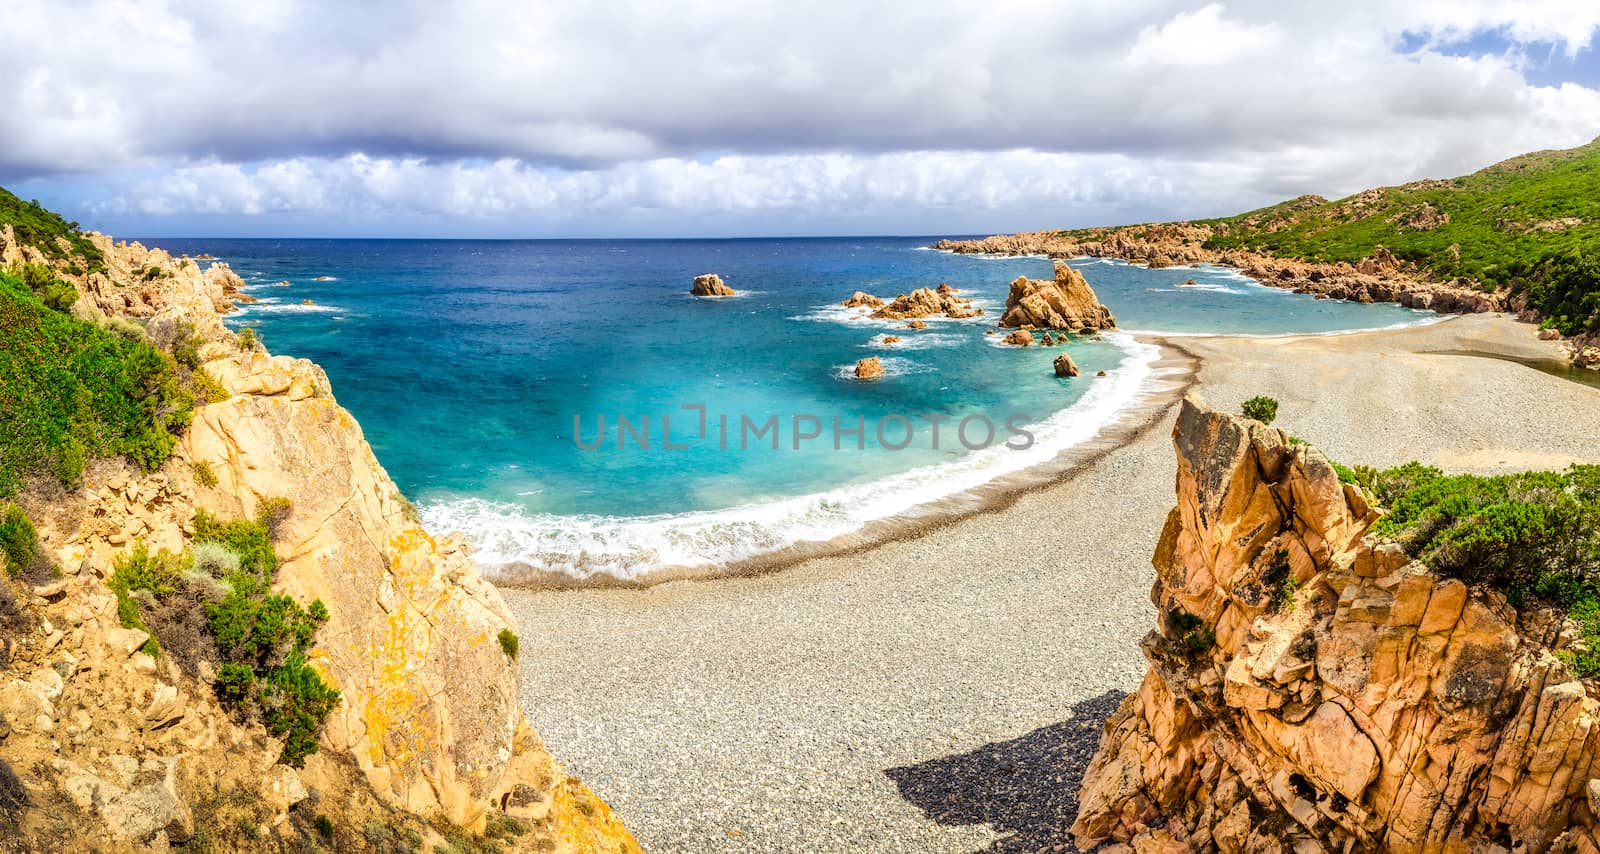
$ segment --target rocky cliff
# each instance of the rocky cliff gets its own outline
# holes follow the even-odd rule
[[[225,398],[198,407],[173,456],[152,473],[115,459],[93,462],[78,489],[37,488],[17,497],[66,577],[18,592],[0,662],[0,746],[20,801],[34,808],[15,821],[26,847],[51,847],[53,803],[71,804],[78,840],[117,848],[166,845],[203,834],[214,846],[244,845],[235,828],[284,845],[309,832],[345,850],[406,848],[400,829],[419,839],[489,834],[518,850],[625,851],[638,848],[605,805],[554,761],[525,720],[519,702],[514,627],[498,591],[480,578],[461,543],[432,537],[374,456],[354,418],[338,405],[322,369],[305,360],[273,355],[222,325],[242,283],[223,263],[210,265],[90,234],[104,258],[99,270],[83,272],[16,242],[8,229],[0,235],[0,260],[50,263],[80,291],[73,314],[102,322],[133,319],[153,341],[180,329],[198,336],[202,368],[226,391]],[[321,735],[321,748],[300,771],[275,763],[279,748],[260,725],[223,711],[216,696],[213,663],[202,661],[195,673],[141,651],[146,635],[122,626],[106,583],[114,563],[137,545],[178,552],[192,545],[196,510],[222,518],[250,517],[272,498],[288,498],[291,510],[276,531],[276,591],[328,608],[309,655],[312,666],[341,696]]]
[[[1083,849],[1108,841],[1140,851],[1596,851],[1600,849],[1600,707],[1593,684],[1577,679],[1554,653],[1574,643],[1574,626],[1557,611],[1512,608],[1501,593],[1440,576],[1366,532],[1379,515],[1359,488],[1343,483],[1323,455],[1260,423],[1215,412],[1193,397],[1183,403],[1175,431],[1178,506],[1169,515],[1154,557],[1160,626],[1142,644],[1151,666],[1140,688],[1108,719],[1099,752],[1085,774],[1074,835]]]

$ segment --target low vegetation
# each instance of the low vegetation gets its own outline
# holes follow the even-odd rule
[[[520,644],[518,636],[508,629],[501,629],[498,635],[498,641],[503,652],[508,658],[515,659],[518,657]]]
[[[39,544],[35,528],[21,507],[11,503],[2,503],[0,507],[0,554],[4,554],[6,575],[36,580],[55,573],[54,566]]]
[[[1257,396],[1243,402],[1241,409],[1244,416],[1261,422],[1269,426],[1276,418],[1278,410],[1278,403],[1274,398],[1263,396]]]
[[[340,696],[310,665],[308,655],[315,632],[329,617],[320,599],[303,606],[290,597],[270,591],[278,560],[272,544],[288,509],[287,501],[266,501],[254,519],[222,520],[200,510],[194,519],[195,545],[186,555],[150,554],[142,544],[117,564],[109,585],[118,598],[118,612],[123,624],[153,633],[145,651],[155,655],[170,652],[191,672],[200,659],[216,661],[216,694],[235,714],[261,720],[269,732],[285,741],[280,761],[298,767],[317,747],[317,736]]]
[[[0,187],[0,226],[10,225],[19,243],[33,246],[51,258],[71,258],[86,271],[101,269],[104,255],[79,230],[77,223],[68,221],[34,201],[26,202]],[[68,247],[60,245],[64,239]]]
[[[1409,553],[1439,573],[1504,591],[1515,606],[1536,602],[1565,608],[1580,624],[1592,650],[1567,656],[1580,676],[1600,677],[1600,465],[1576,465],[1563,472],[1530,472],[1498,476],[1452,475],[1415,462],[1387,470],[1339,467],[1341,478],[1362,485],[1387,512],[1373,527],[1373,534],[1398,542]]]
[[[181,382],[175,359],[141,338],[137,340],[79,319],[42,301],[17,274],[0,271],[0,434],[8,438],[0,446],[0,495],[15,494],[31,474],[51,474],[67,485],[76,484],[90,458],[119,455],[150,471],[170,457],[178,434],[190,424],[195,394]]]

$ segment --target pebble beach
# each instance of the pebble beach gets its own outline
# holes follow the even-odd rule
[[[1145,672],[1138,641],[1153,626],[1149,557],[1173,499],[1170,403],[1127,428],[1128,441],[1039,488],[965,518],[866,550],[813,559],[760,576],[666,583],[643,589],[503,590],[522,630],[523,706],[552,751],[611,805],[649,851],[1069,851],[1078,777],[1098,744],[1101,722]],[[1166,341],[1198,362],[1192,390],[1222,409],[1261,393],[1281,401],[1277,424],[1342,462],[1386,466],[1415,459],[1453,470],[1492,472],[1600,461],[1600,391],[1510,360],[1554,360],[1557,346],[1535,340],[1534,328],[1500,316],[1474,315],[1414,329],[1291,338],[1188,337]]]

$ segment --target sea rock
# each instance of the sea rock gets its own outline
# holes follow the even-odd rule
[[[906,324],[906,328],[911,329],[919,330],[928,328],[926,323],[920,320],[913,320]]]
[[[855,375],[858,380],[872,379],[884,376],[884,369],[880,358],[875,356],[860,359],[855,368]]]
[[[882,306],[886,303],[883,299],[861,291],[856,291],[851,297],[843,302],[841,306],[848,307],[864,307],[877,308]]]
[[[1182,402],[1174,434],[1178,498],[1155,548],[1153,601],[1162,617],[1142,647],[1151,665],[1140,687],[1107,721],[1099,750],[1084,775],[1073,833],[1080,850],[1115,841],[1143,851],[1159,838],[1186,850],[1377,850],[1381,851],[1600,850],[1587,782],[1600,776],[1600,704],[1541,638],[1562,642],[1564,614],[1511,608],[1503,594],[1439,576],[1395,546],[1367,534],[1379,515],[1359,488],[1345,485],[1322,454],[1263,424],[1218,412],[1194,396]]]
[[[1002,342],[1006,344],[1025,347],[1034,344],[1035,340],[1030,332],[1026,330],[1017,330],[1006,337]]]
[[[736,291],[725,284],[720,275],[712,273],[696,276],[693,281],[690,293],[695,296],[708,297],[723,297],[736,295]]]
[[[873,318],[898,320],[941,315],[959,319],[979,316],[984,312],[972,306],[972,300],[954,296],[954,290],[943,284],[941,290],[934,290],[926,287],[917,289],[908,294],[901,294],[872,313]]]
[[[898,343],[902,340],[899,336],[887,335],[882,338],[881,344],[888,345]]]
[[[1086,329],[1094,330],[1115,327],[1115,320],[1108,309],[1102,305],[1082,274],[1064,262],[1056,261],[1054,281],[1036,280],[1020,277],[1011,283],[1001,326],[1014,327],[1029,326],[1048,329],[1078,331]]]
[[[1075,377],[1079,376],[1079,368],[1068,353],[1063,352],[1055,358],[1053,365],[1054,372],[1057,377]]]

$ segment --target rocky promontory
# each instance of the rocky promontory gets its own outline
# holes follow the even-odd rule
[[[1183,402],[1174,433],[1178,464],[1177,497],[1153,556],[1157,577],[1151,596],[1162,616],[1141,647],[1151,664],[1141,686],[1107,721],[1100,749],[1084,776],[1074,834],[1082,850],[1110,841],[1118,851],[1600,851],[1600,707],[1591,683],[1576,678],[1561,654],[1577,649],[1573,624],[1560,610],[1512,606],[1503,592],[1442,575],[1368,531],[1381,515],[1362,488],[1345,482],[1320,453],[1259,422],[1219,413],[1192,397]]]

